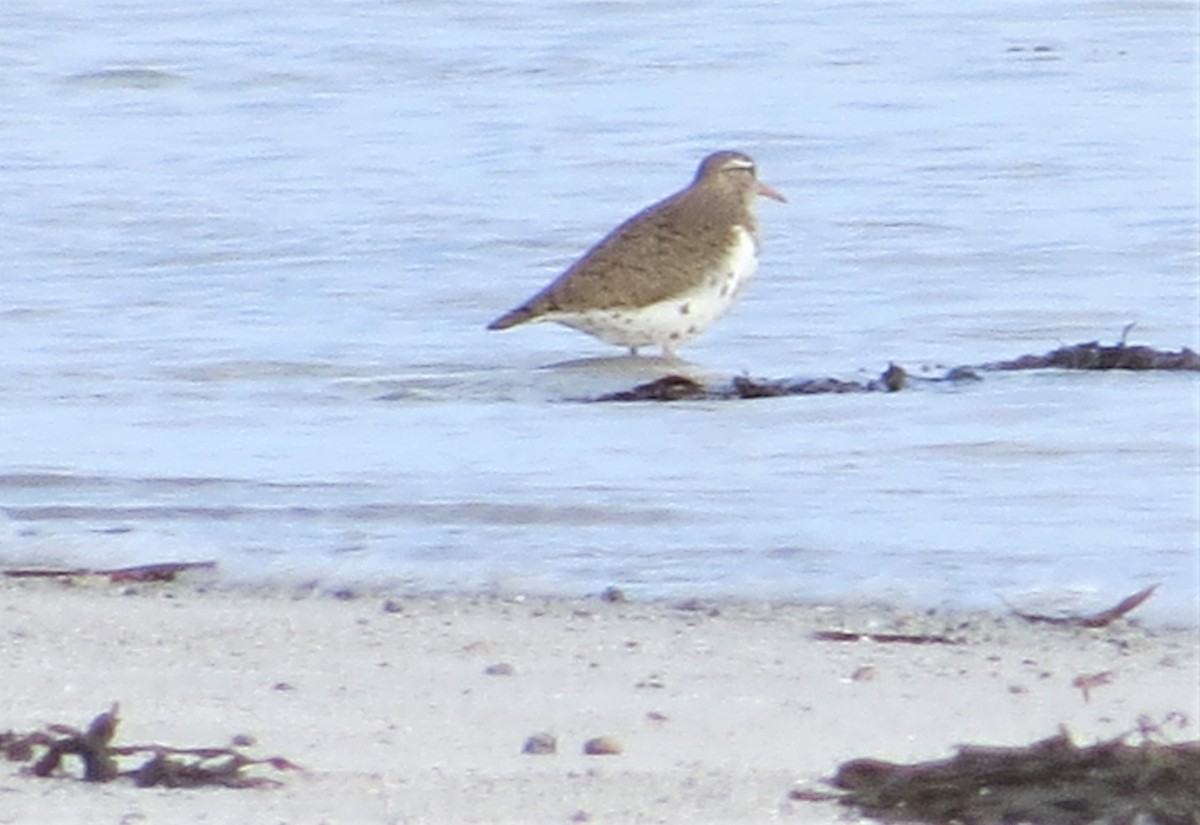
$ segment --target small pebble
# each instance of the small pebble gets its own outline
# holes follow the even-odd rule
[[[675,605],[676,609],[682,611],[700,613],[712,618],[720,616],[721,612],[719,608],[707,606],[697,598],[692,598],[683,601]]]
[[[487,666],[483,672],[488,675],[499,676],[510,676],[514,674],[514,669],[512,665],[507,663],[502,662]]]
[[[857,682],[867,682],[872,681],[876,678],[877,672],[875,667],[870,665],[864,665],[857,668],[850,676],[851,680]]]
[[[613,603],[626,603],[628,600],[625,593],[621,589],[614,586],[610,586],[603,591],[600,595],[602,601]]]
[[[584,744],[583,749],[583,753],[587,755],[618,755],[622,753],[623,749],[620,743],[616,738],[609,736],[601,736],[587,740]]]
[[[526,741],[522,749],[522,753],[536,755],[548,755],[555,754],[557,750],[557,743],[556,739],[552,734],[545,732],[539,732],[530,736]]]
[[[392,599],[388,599],[383,604],[382,608],[384,613],[395,614],[403,611],[403,605],[398,601]]]

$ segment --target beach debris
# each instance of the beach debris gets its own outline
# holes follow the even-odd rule
[[[701,613],[713,618],[720,616],[721,612],[718,607],[708,604],[697,598],[688,598],[674,605],[675,609],[684,612],[697,613]]]
[[[46,740],[46,752],[31,766],[34,776],[45,777],[56,771],[65,755],[77,755],[83,763],[83,780],[89,782],[109,782],[118,775],[119,770],[110,749],[110,744],[118,722],[118,706],[114,703],[110,710],[100,714],[93,719],[87,730],[82,732],[67,726],[53,725],[48,729],[60,736]]]
[[[547,732],[537,732],[528,737],[523,746],[522,753],[533,755],[554,755],[557,751],[557,741],[555,736]]]
[[[156,563],[109,569],[73,568],[59,568],[55,569],[29,568],[8,569],[3,571],[5,576],[13,578],[47,578],[67,580],[85,577],[97,577],[106,578],[112,583],[172,582],[182,573],[200,570],[215,570],[218,564],[214,561],[200,561],[198,562],[174,562]]]
[[[1091,674],[1082,674],[1076,677],[1072,682],[1072,686],[1080,690],[1083,696],[1085,702],[1090,702],[1090,693],[1092,689],[1105,685],[1111,684],[1115,676],[1114,672],[1110,670],[1100,672]]]
[[[965,640],[938,634],[911,634],[889,633],[841,631],[818,631],[812,634],[812,638],[818,641],[839,642],[847,642],[870,641],[878,643],[891,643],[920,645],[929,644],[945,644],[950,645],[963,644]]]
[[[1054,368],[1071,370],[1200,371],[1200,355],[1185,346],[1177,352],[1163,351],[1140,345],[1127,346],[1122,339],[1118,344],[1105,346],[1096,341],[1062,347],[1042,355],[1026,355],[1015,359],[978,365],[976,369],[983,371],[1010,371]]]
[[[12,732],[0,733],[0,750],[8,761],[32,763],[26,770],[35,777],[47,777],[61,772],[67,756],[78,758],[82,764],[81,780],[88,782],[107,782],[122,778],[131,778],[137,786],[174,788],[213,785],[234,788],[272,787],[280,784],[277,780],[242,774],[244,768],[264,765],[279,771],[300,770],[295,764],[281,757],[255,759],[235,749],[239,741],[254,741],[245,735],[234,739],[234,747],[177,748],[159,744],[113,746],[112,742],[119,722],[118,705],[114,703],[109,710],[96,716],[84,731],[61,723],[49,725],[43,730],[22,734]],[[133,767],[122,768],[122,760],[139,759]]]
[[[982,380],[981,373],[1043,369],[1087,370],[1091,371],[1130,370],[1200,371],[1200,355],[1185,346],[1175,352],[1139,345],[1127,345],[1125,340],[1132,325],[1123,330],[1120,341],[1112,345],[1103,345],[1096,341],[1064,346],[1040,355],[1030,354],[1011,359],[947,368],[934,377],[914,376],[902,366],[892,363],[877,377],[867,380],[847,380],[828,377],[768,379],[739,376],[725,382],[707,385],[692,377],[679,374],[669,374],[626,390],[611,392],[589,400],[600,402],[626,402],[649,401],[669,402],[693,400],[740,400],[804,395],[877,392],[896,392],[920,384],[943,384]]]
[[[483,674],[495,676],[510,676],[514,675],[515,671],[514,667],[510,664],[505,662],[500,662],[485,667]]]
[[[1055,736],[1024,747],[961,746],[953,758],[909,765],[860,758],[841,765],[830,783],[840,791],[834,794],[797,789],[788,798],[800,801],[837,801],[844,806],[857,808],[862,814],[890,822],[953,823],[976,822],[1029,822],[1044,825],[1085,825],[1100,822],[1196,823],[1200,804],[1200,742],[1166,744],[1147,740],[1135,745],[1125,742],[1129,735],[1083,747],[1075,745],[1064,730]]]
[[[662,675],[658,673],[651,673],[644,679],[639,681],[634,685],[635,689],[665,689],[666,683]]]
[[[708,398],[710,393],[701,383],[689,377],[675,374],[670,374],[654,380],[640,384],[629,390],[610,393],[597,397],[594,401],[672,401]]]
[[[795,395],[872,392],[894,392],[906,387],[908,377],[903,368],[891,363],[879,378],[864,382],[830,378],[808,379],[758,379],[747,376],[736,376],[727,385],[707,386],[688,376],[672,374],[638,385],[629,390],[619,391],[596,397],[594,401],[607,402],[754,399]]]
[[[614,603],[625,603],[629,600],[623,590],[615,586],[610,586],[600,593],[600,600],[605,602]]]
[[[853,671],[849,677],[851,681],[858,682],[870,682],[875,680],[878,672],[876,667],[872,665],[861,665]]]
[[[589,739],[584,743],[582,751],[586,755],[601,756],[620,755],[623,751],[623,747],[619,741],[615,737],[609,736],[601,736]]]
[[[1160,585],[1154,584],[1122,600],[1112,607],[1097,613],[1078,616],[1053,616],[1023,613],[1008,605],[1013,614],[1029,623],[1043,623],[1064,626],[1092,628],[1100,628],[1105,627],[1138,607],[1153,595]]]

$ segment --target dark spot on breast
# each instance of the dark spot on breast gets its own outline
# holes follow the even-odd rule
[[[672,340],[677,340],[680,338],[680,334],[677,332],[673,332],[668,336]]]
[[[681,315],[686,315],[690,314],[691,308],[689,303],[685,303],[680,306],[679,311]]]
[[[690,325],[687,330],[687,334],[691,335],[695,335],[698,331],[698,327],[695,325]]]

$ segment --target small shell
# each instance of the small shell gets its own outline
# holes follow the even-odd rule
[[[545,732],[538,732],[530,736],[526,741],[522,749],[522,753],[534,755],[551,755],[556,753],[557,749],[557,743],[556,739],[552,734]]]
[[[587,755],[618,755],[623,752],[623,748],[621,744],[615,737],[609,736],[601,736],[587,740],[583,746],[583,753]]]

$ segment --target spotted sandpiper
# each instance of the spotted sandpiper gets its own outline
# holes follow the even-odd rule
[[[552,321],[589,333],[608,343],[628,347],[634,356],[642,346],[660,346],[665,357],[674,358],[678,347],[704,331],[727,310],[756,271],[760,236],[754,205],[756,195],[787,201],[779,192],[757,179],[754,160],[739,151],[719,151],[704,158],[690,186],[634,215],[611,232],[566,271],[529,300],[493,321],[488,329],[499,330],[532,321]]]

